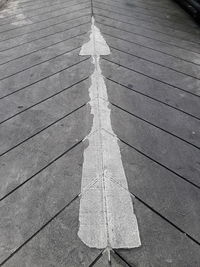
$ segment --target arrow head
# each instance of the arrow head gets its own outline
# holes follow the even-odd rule
[[[95,25],[95,21],[93,17],[92,18],[92,23],[90,35],[90,39],[87,43],[83,44],[82,49],[81,47],[80,55],[89,55],[94,56],[109,55],[110,53],[110,49],[102,35],[99,29]]]

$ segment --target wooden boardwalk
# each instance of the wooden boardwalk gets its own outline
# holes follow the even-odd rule
[[[92,118],[88,104],[89,98],[90,76],[93,70],[90,57],[78,55],[82,44],[88,40],[88,33],[91,27],[91,14],[95,17],[96,24],[111,49],[111,55],[101,57],[101,66],[107,87],[111,111],[112,126],[119,140],[122,159],[134,205],[140,231],[142,246],[136,249],[113,250],[111,257],[111,266],[166,267],[200,267],[200,28],[173,0],[91,0],[34,0],[10,0],[4,10],[0,10],[0,211],[0,266],[14,267],[85,266],[109,266],[106,254],[102,251],[85,246],[77,236],[79,221],[79,198],[84,149],[87,145],[82,141],[90,131]]]

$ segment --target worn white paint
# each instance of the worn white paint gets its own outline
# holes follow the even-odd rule
[[[91,85],[89,89],[91,112],[93,115],[93,123],[91,131],[87,138],[87,146],[84,152],[84,160],[82,174],[81,195],[79,219],[80,223],[78,235],[84,243],[90,247],[101,248],[130,248],[137,247],[141,245],[136,217],[134,213],[131,197],[128,190],[127,182],[121,159],[121,156],[117,138],[112,129],[110,117],[110,111],[107,93],[107,89],[101,72],[100,63],[100,55],[106,55],[110,54],[110,50],[99,30],[94,23],[94,18],[92,18],[92,27],[90,35],[90,39],[87,43],[83,45],[81,50],[80,55],[91,55],[94,66],[94,71],[91,77]]]
[[[27,19],[25,15],[24,16],[23,11],[19,6],[19,1],[18,0],[14,1],[8,2],[5,8],[6,9],[1,10],[0,13],[0,18],[4,18],[6,19],[7,17],[12,19],[12,20],[11,24],[17,26],[21,26],[26,25],[31,23],[31,20]],[[18,13],[21,12],[23,13]]]

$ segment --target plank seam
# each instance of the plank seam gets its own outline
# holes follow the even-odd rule
[[[154,127],[170,135],[171,135],[176,138],[186,143],[191,146],[192,146],[197,149],[200,149],[200,147],[192,143],[190,143],[190,142],[175,134],[174,134],[171,132],[162,128],[159,126],[153,123],[152,123],[145,119],[125,109],[114,103],[110,101],[109,103],[110,103],[117,108],[134,117]]]
[[[191,181],[187,178],[186,178],[183,176],[174,171],[165,165],[154,159],[143,152],[137,148],[133,146],[121,138],[119,138],[120,141],[129,147],[133,149],[140,154],[149,159],[155,163],[159,165],[175,175],[179,178],[183,180],[189,184],[193,186],[198,189],[200,189],[200,186]]]
[[[195,65],[200,66],[200,64],[198,63],[196,63],[192,61],[187,60],[178,56],[176,56],[172,54],[170,54],[166,52],[156,49],[153,48],[149,46],[143,45],[139,43],[134,42],[123,38],[114,36],[115,35],[109,34],[104,32],[104,34],[112,37],[115,38],[122,40],[126,42],[136,44],[138,46],[139,46],[155,51],[163,54],[168,55],[170,56],[178,59]],[[107,27],[114,28],[121,31],[127,32],[134,35],[138,35],[136,34],[135,34],[129,31],[126,31],[122,29],[120,29],[116,27],[107,25],[100,22],[97,22],[100,24]],[[190,51],[190,52],[198,54],[198,53]],[[160,41],[158,41],[154,39],[154,41],[158,42]],[[171,46],[174,46],[170,44],[168,44]],[[180,48],[184,50],[186,49],[182,48]]]
[[[128,52],[115,47],[110,45],[111,48],[115,50],[119,51],[128,55],[130,55],[134,57],[138,58],[151,63],[162,67],[173,71],[184,75],[187,76],[191,77],[195,79],[200,80],[200,78],[197,78],[197,77],[187,73],[177,70],[171,67],[169,67],[167,66],[156,62],[145,58],[140,56],[138,56],[134,54]],[[113,38],[119,39],[121,38],[115,37]],[[104,35],[109,35],[105,33],[104,33]]]
[[[148,14],[137,11],[136,12],[133,8],[132,10],[134,10],[134,13],[139,14],[141,14],[147,17],[153,18],[152,17],[152,16],[164,22],[168,22],[170,23],[171,21],[175,23],[173,18],[170,18],[170,20],[168,19],[162,18],[158,16],[155,15],[156,13],[150,15]],[[125,10],[125,8],[114,5],[109,4],[105,2],[99,2],[98,0],[94,1],[98,4],[103,4],[104,6],[104,4],[111,7],[115,7],[121,10],[128,11],[129,11],[131,10],[129,9],[133,7],[127,8]],[[181,23],[177,23],[176,21],[176,26],[177,24],[183,27],[184,26],[186,26],[186,24]],[[191,26],[192,26],[197,29],[198,29],[198,27],[194,25],[193,24],[191,21],[189,21]],[[154,23],[154,21],[149,21],[152,22]],[[170,25],[169,27],[171,27]]]
[[[57,16],[50,17],[50,18],[38,21],[28,24],[22,26],[14,27],[11,29],[3,31],[0,31],[0,34],[5,33],[12,31],[13,31],[24,28],[25,27],[34,25],[42,22],[47,21],[54,18],[60,17],[61,15],[57,15]],[[85,7],[81,9],[81,8],[77,10],[72,11],[67,13],[64,13],[62,16],[65,15],[72,14],[70,13],[80,12],[80,10],[82,10],[90,7],[91,6],[86,6],[88,7]],[[63,10],[63,8],[62,8],[59,10]],[[53,13],[51,12],[53,11],[49,12],[47,13]],[[7,24],[5,25],[9,25],[11,24]],[[6,41],[6,40],[7,39],[3,40]]]
[[[32,175],[17,186],[7,193],[2,197],[0,198],[0,202],[7,198],[9,196],[17,190],[23,186],[28,182],[34,178],[43,171],[54,163],[65,155],[76,147],[80,144],[81,144],[83,140],[81,140],[79,141],[73,145],[68,149],[56,157],[41,169]]]
[[[87,13],[81,16],[75,17],[74,17],[71,19],[64,20],[61,22],[49,25],[49,26],[41,28],[40,29],[31,31],[21,34],[15,36],[7,39],[0,40],[0,45],[3,42],[7,41],[12,40],[25,35],[25,36],[29,34],[34,32],[38,32],[42,30],[47,29],[56,25],[62,24],[63,22],[67,22],[81,18],[85,16],[87,16],[90,14],[88,13],[87,15]],[[84,8],[79,10],[80,11],[71,12],[70,14],[79,12],[83,10],[90,8],[88,7]],[[46,21],[49,20],[59,17],[62,17],[60,16],[54,16],[56,17],[52,17],[46,20]],[[6,50],[8,49],[6,49],[4,50],[0,50],[0,52],[2,52]],[[61,16],[65,16],[67,15],[66,13]],[[39,23],[41,22],[36,22],[33,24]],[[25,25],[28,26],[30,25]],[[28,41],[27,43],[29,43]],[[33,40],[34,42],[34,39]]]
[[[19,112],[18,112],[11,116],[1,121],[0,120],[0,125],[15,117],[36,106],[54,97],[55,96],[56,96],[68,90],[82,82],[88,79],[90,77],[88,76],[75,83],[69,86],[64,88],[61,90],[38,102],[30,106]],[[80,61],[79,65],[81,63]]]
[[[105,76],[106,79],[123,87],[140,95],[142,95],[155,101],[165,105],[169,107],[185,114],[194,118],[198,120],[200,120],[200,118],[187,112],[176,107],[162,101],[153,97],[143,93],[127,86],[110,78]]]
[[[79,61],[65,68],[55,72],[54,73],[36,81],[31,83],[16,90],[6,95],[0,97],[0,100],[5,98],[11,95],[15,94],[15,93],[25,89],[28,87],[38,83],[39,82],[40,82],[57,74],[70,68],[79,64],[80,63],[89,59],[89,57],[86,58],[82,60],[79,60]],[[77,48],[80,49],[80,48],[81,47]]]
[[[109,25],[101,22],[96,19],[97,23],[101,24],[102,25],[117,29],[131,34],[143,37],[149,39],[153,40],[153,41],[162,43],[166,44],[170,46],[176,47],[176,48],[184,50],[188,52],[199,54],[200,54],[200,51],[198,52],[194,50],[190,50],[180,46],[163,41],[162,41],[159,39],[155,39],[152,37],[147,36],[142,34],[140,34],[121,28]],[[96,17],[101,17],[105,18],[122,23],[122,24],[126,24],[130,25],[130,24],[131,23],[129,23],[123,22],[123,21],[112,18],[106,17],[108,16],[101,15],[97,14],[99,15],[96,15]],[[135,26],[134,27],[138,25],[131,24]],[[150,31],[154,31],[149,29],[148,29]],[[168,34],[163,34],[166,35]],[[194,64],[196,64],[195,62]]]
[[[16,75],[20,73],[28,70],[32,68],[40,65],[47,62],[52,60],[61,56],[69,53],[79,48],[81,46],[77,46],[79,47],[76,47],[68,51],[66,51],[53,57],[49,59],[33,65],[24,69],[21,70],[17,72],[6,76],[2,78],[0,78],[0,81],[2,81]],[[78,35],[71,38],[70,39],[70,40],[81,36],[86,34],[86,32],[85,32],[81,34],[78,34]],[[61,43],[63,42],[62,40]],[[39,49],[42,50],[43,50],[43,49]],[[43,48],[45,49],[47,48]]]
[[[140,74],[151,79],[167,85],[179,90],[183,91],[196,97],[200,97],[200,95],[195,94],[182,88],[172,85],[168,83],[152,77],[143,73],[130,68],[115,62],[104,57],[102,58],[107,61],[122,67],[129,70]]]
[[[52,44],[41,48],[28,53],[18,57],[14,58],[2,63],[0,63],[0,67],[1,66],[8,63],[16,60],[27,56],[34,53],[42,50],[53,46],[61,43],[72,39],[78,36],[81,36],[82,34],[82,33],[80,34],[76,35],[72,37],[65,39],[62,40],[54,43]],[[48,37],[52,35],[56,35],[57,33],[66,32],[78,27],[85,26],[85,25],[90,23],[88,22],[90,21],[83,23],[73,27],[72,28],[61,31],[54,34],[49,35],[41,38],[35,39],[37,40],[38,40]],[[35,40],[27,43],[31,44],[33,41],[33,44]],[[86,32],[83,33],[84,35]],[[18,46],[20,46],[19,44]],[[11,49],[13,49],[12,47]],[[8,50],[10,50],[9,48]]]
[[[21,141],[12,147],[0,154],[0,158],[1,157],[8,153],[14,149],[18,147],[22,144],[33,138],[37,135],[54,125],[65,118],[66,118],[74,113],[80,109],[87,105],[88,102],[86,102],[84,103],[75,109],[70,112],[69,112],[63,116],[46,126],[44,127],[40,130],[34,134],[33,134],[30,136],[26,138],[22,141]]]
[[[78,195],[77,195],[61,209],[49,220],[44,224],[33,234],[23,243],[17,248],[4,260],[0,263],[0,266],[2,266],[9,260],[19,251],[30,241],[38,234],[50,223],[56,218],[68,207],[76,200],[78,199]]]
[[[27,20],[28,19],[35,17],[39,17],[41,15],[52,13],[52,11],[47,11],[49,12],[40,13],[37,15],[32,16],[23,18],[24,19],[18,19],[17,21]],[[86,4],[90,2],[82,2],[80,3],[71,5],[65,8],[61,8],[53,10],[53,12],[60,10],[67,9],[67,10],[72,7],[75,6],[77,6],[81,4]],[[36,23],[31,23],[26,25],[15,27],[14,27],[11,29],[3,31],[0,31],[0,33],[2,33],[7,32],[11,30],[15,30],[19,28],[25,27],[29,25],[35,24]],[[10,25],[10,22],[8,22],[4,24],[0,24],[0,29],[2,26],[9,25]],[[40,22],[44,21],[47,19],[43,20],[37,21],[37,23]],[[71,13],[70,10],[67,14]],[[79,9],[78,10],[79,12]]]
[[[53,5],[48,5],[39,7],[32,9],[27,9],[27,10],[23,8],[21,8],[18,4],[17,9],[18,10],[22,12],[18,12],[13,15],[9,16],[5,16],[4,14],[4,17],[1,19],[4,20],[10,19],[14,18],[15,19],[17,15],[19,15],[23,12],[29,13],[29,11],[31,12],[39,9],[41,10],[48,7],[52,7],[56,5],[58,5],[58,4],[51,4]],[[59,2],[59,6],[60,4],[72,2],[73,4],[73,0],[69,0],[71,1],[63,1]],[[23,19],[17,19],[17,21],[19,21],[33,17],[32,15],[31,17],[27,17]],[[6,23],[0,24],[0,27],[4,25],[10,24],[7,21]],[[87,1],[83,2],[79,2],[82,3],[87,3]],[[36,16],[40,15],[40,13],[36,15]],[[31,5],[34,6],[38,6],[36,5]],[[70,4],[69,7],[71,6]],[[42,12],[41,14],[43,14]],[[44,1],[43,2],[44,4]],[[9,8],[8,9],[9,11]]]
[[[164,34],[170,37],[174,37],[174,35],[168,34],[165,33],[167,32],[163,32],[158,30],[153,29],[153,31],[152,29],[148,27],[140,26],[142,28],[149,30],[160,33]],[[193,43],[197,45],[199,45],[200,43],[196,42],[192,40],[191,42],[191,40],[180,37],[178,37],[176,36],[177,39],[184,40],[188,42]],[[139,26],[137,25],[134,23],[133,23],[122,21],[123,22],[127,24],[132,25]],[[105,11],[115,13],[112,11],[108,11],[108,10],[97,7],[94,8],[99,9],[100,9]],[[126,17],[128,16],[125,15],[120,15]],[[94,14],[96,14],[95,11]],[[185,32],[185,33],[189,34],[186,32]],[[120,21],[119,19],[118,21]]]
[[[95,6],[93,7],[97,8],[111,12],[115,14],[119,14],[118,15],[137,19],[139,21],[143,21],[149,23],[156,24],[156,22],[151,21],[139,18],[132,16],[126,15],[122,13],[113,11],[114,10],[107,10],[101,7]],[[163,27],[168,28],[172,30],[178,31],[185,34],[191,35],[191,32],[185,31],[180,28],[174,28],[170,26],[162,24],[163,25],[159,24]],[[200,42],[196,42],[199,44],[200,44]]]

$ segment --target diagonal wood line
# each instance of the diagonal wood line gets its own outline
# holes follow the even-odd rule
[[[49,220],[44,224],[32,235],[20,246],[13,251],[4,261],[0,263],[1,267],[2,266],[10,259],[23,247],[30,241],[38,234],[52,221],[68,207],[73,202],[77,199],[78,199],[79,195],[77,195],[61,209]],[[58,157],[60,157],[67,153],[68,151],[72,149],[76,146],[82,142],[82,140],[76,143],[76,144],[66,151],[64,151],[66,152]],[[74,112],[79,109],[86,105],[88,103],[86,103],[81,106],[77,108],[77,109],[66,115],[67,116],[73,112]],[[29,180],[31,179],[30,177]],[[22,186],[21,184],[20,186]],[[16,188],[15,190],[17,190]]]
[[[200,189],[200,186],[195,183],[191,181],[187,178],[174,171],[165,165],[161,163],[153,158],[149,156],[137,148],[133,146],[126,141],[119,137],[119,140],[123,143],[129,147],[133,149],[140,154],[149,159],[155,163],[159,165],[170,172],[176,175],[176,177],[182,179],[180,180],[184,180],[184,181],[198,189]]]
[[[78,81],[67,87],[66,87],[59,91],[36,103],[32,105],[31,105],[28,107],[19,112],[15,113],[15,114],[1,121],[0,120],[0,125],[8,121],[8,120],[12,119],[28,110],[48,100],[70,89],[76,85],[77,85],[82,82],[88,79],[90,77],[88,76]],[[83,62],[79,62],[77,65],[81,63]]]
[[[23,243],[18,247],[4,260],[0,263],[0,266],[2,266],[7,262],[18,252],[28,243],[35,237],[47,226],[63,212],[65,211],[65,209],[69,207],[74,201],[78,199],[78,195],[76,195],[72,200],[63,206],[63,208],[58,211],[53,217],[44,224],[33,234]]]
[[[113,250],[114,252],[118,257],[119,258],[129,267],[138,267],[136,265],[132,266],[134,265],[130,265],[130,263],[125,260],[117,251],[116,249]]]
[[[18,7],[22,9],[23,9],[31,7],[38,6],[38,1],[40,5],[41,4],[41,0],[35,0],[33,4],[33,1],[30,1],[30,4],[23,4],[23,3],[21,0],[18,4]],[[48,3],[50,7],[52,5],[50,4],[56,2],[53,0],[43,0],[42,3],[42,4],[44,3]],[[65,3],[71,2],[73,0],[66,0]],[[61,0],[57,1],[58,5],[60,2],[63,2],[63,0]]]
[[[0,198],[0,202],[7,198],[8,197],[20,188],[27,184],[27,183],[33,179],[39,174],[50,166],[65,155],[76,147],[84,141],[82,140],[80,140],[65,151],[56,157],[47,164],[45,166],[25,180],[14,188],[8,192],[3,196]]]
[[[195,148],[200,150],[200,147],[194,144],[179,136],[167,130],[166,130],[163,128],[147,120],[131,112],[126,109],[125,109],[117,104],[113,103],[115,102],[109,101],[109,102],[106,100],[102,98],[102,100],[109,103],[113,106],[120,110],[121,110],[126,113],[152,126],[171,135],[176,138],[186,143]]]
[[[135,114],[129,111],[114,103],[110,101],[109,103],[110,103],[117,108],[121,110],[134,117],[135,117],[140,120],[160,130],[167,133],[180,140],[197,149],[200,150],[200,146],[198,146],[177,135],[153,123]]]
[[[41,4],[41,1],[40,0],[30,1],[24,2],[20,0],[17,4],[17,7],[20,9],[28,8],[31,7],[38,6],[38,3]],[[46,0],[42,1],[42,5],[44,3],[50,3],[48,4],[53,3],[56,1],[50,0]],[[71,0],[66,0],[65,2],[67,3],[73,1]],[[60,0],[56,2],[62,1],[61,2],[64,0]],[[11,7],[12,9],[12,6]]]
[[[69,38],[64,39],[60,41],[54,43],[50,45],[45,46],[41,48],[37,49],[33,51],[20,56],[9,60],[5,62],[1,63],[0,62],[0,66],[16,60],[27,56],[34,53],[42,50],[53,46],[61,43],[72,39],[78,36],[81,36],[82,34],[82,33],[80,34],[78,34]],[[35,39],[37,40],[38,40],[48,37],[52,35],[57,35],[58,33],[70,31],[73,29],[81,27],[80,28],[82,27],[80,26],[85,26],[87,23],[89,26],[89,21],[84,23],[83,23],[70,28],[70,29],[63,30],[47,36],[41,38]],[[30,43],[28,44],[34,43],[35,40],[27,43]],[[84,33],[83,34],[86,34],[86,32],[82,32]],[[11,49],[13,49],[12,47]]]
[[[20,73],[28,70],[32,68],[40,65],[47,62],[52,60],[61,56],[69,53],[79,48],[81,46],[76,46],[75,48],[68,50],[50,58],[50,59],[45,60],[30,66],[26,68],[16,72],[3,77],[4,78],[0,78],[0,82],[11,77],[16,75]],[[88,32],[84,32],[84,33],[79,34],[71,38],[70,39],[70,40],[84,35]],[[61,43],[64,41],[59,42]],[[43,50],[43,49],[39,49],[42,50]],[[43,48],[45,49],[47,48]]]
[[[135,198],[145,206],[160,217],[177,230],[183,234],[188,238],[195,243],[200,246],[200,242],[195,238],[191,235],[189,234],[180,227],[174,223],[165,216],[163,215],[150,205],[145,201],[139,197],[135,194],[131,192],[132,196]]]
[[[41,129],[37,132],[33,134],[16,144],[12,147],[0,154],[0,158],[1,157],[8,153],[14,149],[18,147],[22,144],[26,142],[42,132],[54,125],[63,119],[69,116],[83,107],[87,105],[87,102],[84,103],[75,109],[69,112],[63,116],[46,126]]]
[[[14,18],[15,19],[17,15],[21,15],[22,11],[23,12],[29,13],[29,11],[31,12],[36,10],[40,10],[44,9],[48,7],[51,7],[65,3],[69,3],[72,2],[73,4],[73,0],[69,0],[71,1],[60,1],[59,3],[55,4],[50,4],[49,5],[49,1],[43,1],[42,3],[46,2],[47,3],[48,3],[47,5],[38,7],[38,5],[33,5],[31,6],[36,6],[37,8],[30,9],[26,9],[22,8],[18,5],[16,8],[18,12],[14,13],[14,15],[12,15],[6,16],[5,14],[1,21],[10,19]],[[27,17],[23,19],[17,19],[17,21],[19,21],[30,18],[34,16],[37,16],[41,14],[39,13],[36,15],[34,15],[30,17]],[[2,26],[10,23],[7,22],[2,24],[0,22],[0,26]],[[87,0],[84,2],[80,2],[83,3],[87,3]],[[8,6],[7,10],[11,9]],[[70,4],[69,7],[71,6]]]
[[[80,8],[78,9],[70,12],[64,13],[61,15],[52,16],[52,17],[38,21],[28,24],[20,26],[14,27],[10,29],[4,31],[0,31],[0,34],[4,33],[4,34],[9,32],[12,31],[21,30],[23,28],[31,26],[36,24],[40,24],[41,22],[45,22],[51,19],[53,19],[61,16],[66,15],[77,12],[79,12],[79,11],[90,7],[90,5],[87,6],[82,8]],[[63,11],[64,9],[62,8],[59,10]],[[6,39],[2,40],[4,41],[8,40]],[[51,13],[53,12],[48,12]],[[23,33],[22,35],[24,35]]]
[[[88,2],[83,1],[85,2],[81,2],[77,4],[73,4],[63,8],[62,6],[62,8],[54,9],[53,12],[65,9],[67,10],[71,8],[71,7],[78,6],[81,4],[86,4],[90,2],[86,1]],[[44,13],[40,13],[36,15],[28,17],[24,17],[26,18],[15,20],[17,21],[21,21],[33,18],[34,17],[40,17],[40,15],[48,14],[50,13],[51,15],[52,11],[53,10],[45,12]],[[3,31],[0,31],[0,33],[8,32],[8,31],[24,27],[30,25],[31,25],[36,23],[31,23],[26,25],[14,27],[11,29]],[[10,22],[6,22],[5,24],[0,24],[0,28],[6,25],[10,25]],[[41,22],[46,20],[47,19],[38,21],[36,22]],[[70,9],[68,13],[72,13],[70,11]]]
[[[176,36],[176,37],[170,35],[170,37],[167,33],[163,33],[159,32],[160,33],[168,38],[169,36],[172,40],[176,41],[176,44],[165,41],[159,39],[159,36],[156,40],[155,38],[157,37],[150,37],[146,35],[139,33],[134,32],[127,30],[122,29],[124,28],[118,28],[117,26],[117,29],[119,29],[132,34],[140,36],[156,41],[169,45],[182,49],[183,49],[190,52],[200,54],[200,48],[197,53],[196,47],[193,47],[196,49],[192,50],[183,46],[177,45],[178,42],[179,44],[179,41],[183,41],[189,43],[187,44],[191,46],[194,45],[200,45],[198,44],[197,44],[188,40],[184,40],[179,37]],[[157,33],[158,32],[153,29],[149,28],[145,28],[144,26],[138,25],[134,23],[125,22],[125,21],[112,17],[111,17],[97,13],[96,15],[95,13],[95,17],[100,17],[100,19],[104,19],[105,18],[113,21],[113,22],[117,21],[116,22],[126,25],[132,26],[136,28],[136,27],[140,29],[144,29],[145,31],[149,31],[149,33],[153,32],[153,34]],[[105,25],[116,28],[114,26],[111,26],[107,24]],[[96,22],[104,24],[102,22],[98,22],[98,18]]]
[[[29,1],[20,1],[18,4],[19,6],[26,7],[32,6],[36,4],[36,6],[38,2],[41,3],[41,1],[42,0],[35,0],[33,5],[33,1],[31,0]],[[47,0],[46,0],[42,1],[43,2],[52,2],[55,0],[49,0],[51,1]],[[67,0],[66,2],[68,2]]]
[[[162,17],[162,18],[158,16],[154,15],[155,14],[157,13],[151,14],[144,13],[137,11],[136,12],[133,8],[134,13],[139,14],[141,14],[147,17],[153,18],[157,18],[159,20],[163,22],[166,22],[170,23],[171,22],[175,23],[176,22],[176,25],[180,25],[182,27],[186,26],[187,27],[188,27],[186,23],[182,24],[184,23],[177,23],[177,21],[174,22],[174,19],[172,18],[169,19],[171,20]],[[121,10],[126,11],[130,11],[130,8],[119,7],[119,6],[111,4],[108,4],[108,2],[101,2],[97,0],[94,1],[98,4],[101,4],[112,7],[115,7]],[[189,21],[190,22],[189,24],[195,28],[198,29],[198,26],[193,23],[190,21]],[[154,23],[154,21],[150,21],[152,20],[149,21]],[[177,20],[177,18],[175,19]],[[169,27],[171,27],[170,25]]]
[[[150,27],[140,26],[142,28],[156,32],[161,33],[173,38],[175,36],[173,35],[165,32],[161,32],[163,31],[153,29],[153,31]],[[123,14],[119,14],[110,10],[109,11],[105,9],[99,7],[95,7],[94,5],[94,8],[98,10],[99,9],[110,13],[117,14],[123,17],[127,17],[127,16]],[[183,37],[177,37],[177,36],[175,37],[181,40],[184,40],[188,42],[193,43],[197,45],[199,45],[200,43],[193,40],[192,41]],[[133,22],[134,23],[130,23],[133,21],[129,20],[129,22],[121,21],[127,24],[134,25],[139,26],[137,25]],[[188,32],[185,32],[181,31],[184,33],[188,34]],[[96,14],[95,11],[94,14]],[[98,13],[97,15],[99,15]],[[177,31],[179,31],[178,29]]]
[[[162,2],[162,6],[159,6],[158,4],[159,2],[153,4],[151,0],[151,2],[149,1],[147,2],[143,1],[145,2],[141,1],[137,1],[135,4],[134,2],[134,6],[135,6],[142,9],[146,9],[155,10],[155,8],[158,9],[162,9],[162,12],[167,10],[167,11],[171,12],[175,12],[174,11],[180,15],[182,15],[185,13],[178,10],[178,6],[176,5],[177,6],[177,10],[173,10],[175,9],[172,7],[170,9],[168,3],[167,5],[163,5],[163,4]],[[140,4],[141,3],[142,5],[146,5],[148,3],[148,7],[146,6],[145,7],[137,6],[138,2]],[[114,2],[121,3],[121,1],[113,0],[112,1]],[[185,19],[185,16],[184,17]]]
[[[191,63],[195,65],[200,66],[200,63],[196,63],[191,60],[190,61],[175,55],[168,53],[164,51],[153,48],[153,47],[142,44],[119,37],[116,36],[109,33],[103,33],[114,38],[116,38],[125,41],[129,43],[132,43],[145,48],[170,56],[186,62]],[[118,28],[120,27],[111,26],[107,24],[100,22],[99,23],[97,19],[98,24],[103,25],[103,26],[113,28],[118,30],[121,31],[129,33],[133,35],[136,35],[151,39],[155,41],[156,42],[161,42],[158,40],[154,39],[144,36],[145,35],[136,34],[133,32],[122,29]],[[177,47],[183,50],[187,51],[189,51],[183,48]],[[198,54],[200,54],[200,53],[190,51],[190,52]],[[174,47],[174,45],[170,44],[168,45]]]
[[[95,267],[95,265],[99,260],[102,256],[103,254],[103,249],[100,253],[95,259],[88,267],[93,267],[94,266]]]
[[[88,13],[85,14],[81,16],[77,16],[76,18],[76,16],[70,19],[64,20],[58,23],[52,24],[49,25],[38,29],[37,30],[33,30],[22,34],[16,35],[14,37],[10,37],[6,39],[1,39],[0,42],[0,46],[2,42],[5,42],[10,40],[14,40],[18,38],[18,37],[25,36],[31,33],[39,32],[39,31],[50,28],[51,27],[61,24],[64,22],[69,22],[69,21],[78,19],[83,17],[84,16],[88,16],[89,14],[90,13],[86,14]],[[89,9],[89,5],[88,7],[85,7],[79,10],[75,10],[75,11],[70,13],[70,15],[74,13],[79,13],[79,12],[84,10]],[[66,16],[67,14],[68,13],[64,13],[64,14],[60,16],[60,15],[53,17],[50,18],[45,20],[45,21],[54,19],[54,18]],[[36,23],[32,23],[35,24],[40,24],[40,22],[34,22]],[[30,25],[24,25],[26,26],[30,26],[33,24],[28,24]],[[3,52],[4,50],[0,50],[0,52]],[[27,43],[29,43],[28,41]],[[16,46],[18,46],[17,44]],[[8,49],[4,49],[6,50]]]
[[[138,73],[151,79],[167,85],[179,90],[183,91],[194,96],[199,98],[200,96],[200,95],[198,95],[194,93],[191,92],[179,87],[173,85],[163,81],[156,78],[154,78],[150,76],[139,71],[133,69],[129,67],[123,66],[125,65],[120,64],[108,59],[108,58],[103,57],[103,59],[107,61],[122,67],[131,71]]]
[[[129,87],[124,84],[123,84],[108,77],[104,76],[106,79],[123,87],[131,91],[133,91],[138,94],[142,95],[155,101],[165,105],[180,112],[192,117],[198,120],[200,120],[200,117],[198,117],[181,109],[169,104],[162,101],[151,96],[141,92],[142,91],[136,91],[138,90]]]
[[[166,65],[159,63],[156,62],[145,58],[146,57],[142,57],[126,51],[119,48],[115,47],[111,45],[110,44],[111,49],[112,47],[113,49],[124,53],[143,60],[162,67],[173,71],[184,75],[187,76],[191,77],[195,79],[200,80],[200,78],[198,78],[195,76],[182,71],[180,71],[174,68],[166,66]],[[122,39],[118,37],[113,37],[115,38],[121,40],[119,39],[123,40]],[[109,34],[105,33],[103,34],[106,35],[110,36]],[[126,41],[126,42],[128,41],[124,40],[122,41]]]
[[[19,44],[11,46],[11,47],[4,49],[0,50],[0,52],[6,52],[4,51],[9,52],[7,51],[12,50],[17,47],[22,46],[25,44],[29,44],[34,42],[35,41],[43,39],[47,37],[55,35],[59,33],[67,31],[73,29],[75,27],[76,27],[89,23],[89,19],[88,22],[83,23],[72,27],[71,28],[67,28],[63,30],[55,32],[55,33],[48,34],[38,38],[32,39],[30,40],[32,41],[27,41],[27,42],[25,41]],[[65,22],[71,22],[73,20],[78,20],[84,18],[89,17],[89,13],[76,18],[76,17],[72,19],[60,22],[61,23],[57,23],[53,25],[47,26],[49,27],[43,28],[46,29],[51,27],[54,28],[52,27],[56,25],[63,24]],[[15,37],[8,40],[14,39],[20,37],[21,36],[17,36]],[[33,32],[38,32],[44,29],[40,29],[36,31]],[[23,35],[28,35],[29,33],[29,32],[25,34]],[[1,42],[6,42],[4,41],[0,41],[0,46],[1,44]],[[16,40],[13,40],[13,41],[14,42]]]
[[[97,6],[94,5],[95,8],[97,8],[111,12],[115,14],[119,14],[118,15],[137,19],[139,21],[143,21],[149,23],[156,24],[157,22],[146,20],[142,18],[138,18],[130,15],[128,15],[124,13],[117,12],[109,9],[105,9],[101,7]],[[160,24],[162,27],[171,29],[172,30],[178,31],[182,33],[187,33],[185,34],[191,35],[191,31],[190,33],[188,28],[188,31],[186,31],[180,28],[174,28],[171,26],[164,24]],[[200,44],[200,42],[195,41],[199,44]],[[197,32],[197,29],[196,30]],[[195,35],[195,32],[194,33]]]
[[[148,10],[150,13],[148,14],[150,14],[154,16],[155,13],[155,18],[156,17],[161,18],[161,17],[156,16],[157,13],[161,11],[161,12],[166,11],[164,12],[169,12],[168,15],[169,15],[176,16],[180,19],[186,19],[186,17],[188,22],[189,20],[191,24],[198,28],[198,27],[194,22],[189,19],[188,19],[187,15],[183,12],[181,12],[177,7],[176,11],[175,9],[168,9],[166,8],[170,6],[169,5],[165,7],[158,7],[157,9],[157,3],[156,6],[156,10],[155,7],[153,9],[149,7],[152,2],[149,1],[148,4],[148,8],[147,6],[145,7],[137,6],[135,1],[134,6],[129,5],[125,10],[134,10],[135,8],[140,9],[144,11],[144,10]],[[122,4],[122,2],[120,1],[112,0],[111,2]],[[145,15],[148,13],[140,13]],[[120,9],[120,6],[116,6],[119,7]],[[136,11],[138,12],[140,11]]]
[[[57,74],[70,68],[80,63],[81,62],[88,60],[89,57],[86,58],[82,60],[79,60],[79,61],[65,68],[55,72],[53,74],[45,76],[45,77],[35,81],[31,83],[16,90],[1,97],[0,96],[0,100],[5,98],[16,93],[17,92],[21,91],[27,88],[28,87],[38,83]]]
[[[129,33],[135,35],[139,36],[152,40],[156,42],[158,42],[162,44],[166,44],[170,46],[172,46],[179,49],[185,50],[186,52],[197,53],[195,54],[200,54],[200,49],[198,53],[196,50],[191,50],[186,48],[182,46],[179,46],[165,41],[159,40],[161,39],[156,39],[152,37],[147,36],[143,34],[134,32],[135,31],[126,30],[117,26],[118,27],[116,27],[112,25],[107,24],[100,21],[99,21],[97,17],[100,17],[115,21],[119,22],[119,23],[131,25],[135,27],[143,27],[141,26],[136,25],[128,23],[127,23],[123,21],[110,17],[98,14],[96,14],[96,21],[101,25],[102,25],[116,29]],[[151,32],[155,31],[154,30],[146,29],[149,30]],[[167,37],[167,34],[163,34],[166,35]],[[194,64],[196,64],[195,62]]]

